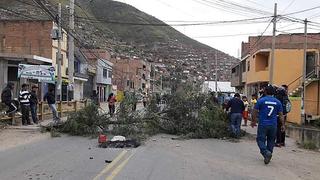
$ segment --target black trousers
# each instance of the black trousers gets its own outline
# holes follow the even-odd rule
[[[284,130],[284,132],[281,131],[281,123],[279,117],[278,119],[277,129],[276,144],[286,145],[285,144],[285,138],[286,134]],[[284,122],[286,121],[286,117],[288,116],[284,115]]]
[[[8,114],[10,114],[15,112],[19,109],[18,108],[15,102],[16,101],[7,101],[9,102],[5,102],[5,104],[8,108],[9,109],[5,112]]]
[[[30,120],[29,116],[30,112],[30,106],[28,105],[21,105],[22,120],[22,124],[25,125],[30,124]]]
[[[109,112],[111,116],[115,113],[115,105],[109,105]]]

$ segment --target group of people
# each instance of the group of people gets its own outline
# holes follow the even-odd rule
[[[30,125],[37,124],[39,123],[38,118],[37,112],[39,100],[38,99],[38,86],[36,85],[32,85],[30,90],[28,84],[22,84],[21,89],[19,92],[17,100],[13,99],[13,94],[12,92],[14,88],[14,84],[9,82],[6,87],[2,90],[1,97],[1,102],[5,104],[7,108],[6,114],[10,116],[18,111],[20,106],[22,122],[22,125]],[[59,123],[60,121],[56,107],[55,102],[56,104],[55,98],[54,89],[49,89],[47,93],[45,94],[44,99],[48,104],[53,114],[53,120],[55,123]],[[31,113],[31,120],[30,117],[30,111]]]
[[[258,122],[257,139],[257,143],[261,153],[264,158],[265,165],[271,161],[274,146],[280,147],[285,145],[285,124],[286,114],[290,111],[291,105],[288,97],[287,90],[288,87],[285,84],[280,87],[269,85],[260,91],[260,97],[258,100],[257,95],[253,95],[251,100],[249,103],[246,97],[241,98],[239,93],[236,93],[232,99],[228,101],[226,108],[227,112],[230,108],[229,114],[230,122],[230,128],[232,133],[236,138],[240,137],[241,125],[242,120],[244,120],[244,126],[247,126],[247,122],[251,113],[251,127],[256,127]]]
[[[110,116],[113,116],[115,112],[115,105],[117,101],[116,97],[114,93],[110,93],[107,100],[108,104],[109,112]],[[130,102],[132,105],[132,110],[135,111],[137,107],[138,100],[135,94],[132,94],[130,98]],[[143,106],[146,107],[148,103],[149,99],[147,93],[144,93],[142,99]]]

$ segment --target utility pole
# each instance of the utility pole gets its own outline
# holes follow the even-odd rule
[[[161,93],[162,95],[163,87],[163,81],[162,77],[163,79],[162,75],[162,71],[161,74],[161,78],[160,76],[161,80],[161,83],[160,81],[161,85]]]
[[[74,77],[74,40],[73,36],[74,32],[74,1],[76,0],[70,0],[70,9],[69,24],[68,43],[68,60],[69,58],[68,65],[68,74],[69,84],[68,89],[67,96],[71,96],[71,98],[73,97]],[[69,97],[67,99],[69,102]]]
[[[305,123],[305,118],[306,120],[305,113],[305,104],[306,86],[305,82],[306,78],[306,65],[307,49],[307,23],[308,23],[307,19],[305,19],[304,24],[305,25],[304,30],[304,35],[305,39],[304,44],[304,51],[303,66],[302,83],[301,100],[301,119],[302,123]]]
[[[58,63],[58,74],[57,89],[56,87],[57,91],[58,100],[61,101],[62,99],[62,80],[61,63],[62,59],[61,54],[61,40],[62,36],[61,21],[61,3],[59,3],[58,6],[58,51],[56,59]]]
[[[216,94],[215,94],[217,98],[218,92],[218,81],[217,83],[218,79],[218,74],[217,76],[218,68],[218,63],[217,54],[217,50],[215,53],[215,90]]]
[[[273,83],[274,69],[275,53],[276,36],[276,31],[277,15],[277,3],[275,3],[274,8],[273,26],[273,30],[272,43],[271,60],[270,64],[269,75],[269,84],[273,84],[274,82]]]
[[[153,76],[152,80],[153,78],[152,85],[152,91],[154,94],[154,90],[155,78],[155,66],[153,66]]]

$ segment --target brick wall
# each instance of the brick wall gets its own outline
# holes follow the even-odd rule
[[[110,61],[114,64],[113,69],[113,84],[118,86],[117,87],[119,91],[128,90],[129,88],[127,85],[127,80],[134,82],[134,89],[137,90],[141,87],[142,83],[149,84],[149,88],[150,88],[150,84],[148,81],[144,81],[142,77],[142,73],[143,75],[144,73],[146,78],[149,78],[151,68],[149,67],[150,65],[146,62],[142,60],[138,59],[130,59],[112,58]],[[146,68],[144,70],[143,67],[145,64]]]
[[[276,36],[276,49],[303,49],[304,45],[305,37],[304,39],[304,34],[300,33],[296,33],[292,34],[280,34]],[[248,38],[248,42],[242,42],[242,52],[241,56],[243,57],[251,53],[251,54],[260,49],[264,49],[271,48],[272,44],[272,36],[251,36]],[[316,49],[320,48],[320,33],[309,33],[308,36],[308,49]]]
[[[5,53],[14,53],[28,55],[36,55],[52,59],[52,41],[50,36],[53,25],[52,21],[32,21],[22,20],[24,21],[14,20],[7,21],[5,20],[0,20],[0,52]]]

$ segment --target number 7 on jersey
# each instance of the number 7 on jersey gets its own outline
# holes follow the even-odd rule
[[[271,116],[274,110],[274,106],[267,106],[269,110],[268,116]]]

